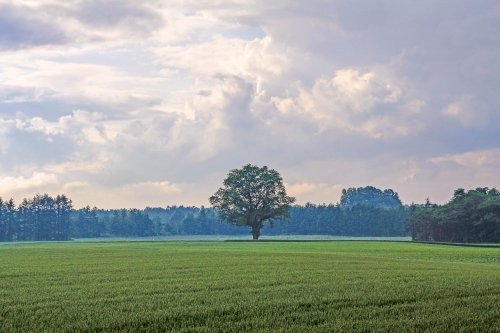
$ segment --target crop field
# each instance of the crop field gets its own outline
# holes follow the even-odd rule
[[[410,243],[361,241],[289,242],[197,242],[172,241],[168,242],[97,242],[0,244],[0,332],[335,332],[346,331],[407,332],[424,331],[447,332],[500,332],[500,248],[448,246]]]

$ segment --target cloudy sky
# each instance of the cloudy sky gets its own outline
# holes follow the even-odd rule
[[[224,1],[151,1],[0,0],[0,197],[19,199],[39,192],[66,193],[78,207],[89,204],[105,208],[208,204],[207,198],[214,193],[229,170],[248,164],[267,165],[281,172],[289,191],[300,202],[337,202],[342,188],[370,185],[397,190],[403,202],[447,201],[455,188],[500,187],[500,2],[488,0],[438,0]]]

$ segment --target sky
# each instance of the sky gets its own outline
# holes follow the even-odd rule
[[[66,193],[77,207],[123,208],[176,205],[208,205],[208,199],[221,185],[228,172],[249,163],[272,168],[282,174],[288,193],[296,197],[298,203],[337,203],[343,188],[366,186],[395,189],[404,203],[422,202],[428,197],[439,204],[448,201],[456,188],[500,187],[500,2],[488,0],[423,0],[239,1],[154,1],[0,0],[0,196],[17,200],[39,193]]]

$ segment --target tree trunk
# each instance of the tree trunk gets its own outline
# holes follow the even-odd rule
[[[260,226],[258,225],[252,225],[252,232],[253,240],[257,241],[260,235]]]

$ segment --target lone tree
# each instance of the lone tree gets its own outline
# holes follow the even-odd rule
[[[287,196],[282,179],[278,172],[265,166],[261,168],[260,167],[249,164],[240,169],[231,170],[227,177],[223,182],[223,187],[219,188],[215,194],[209,198],[210,203],[217,210],[220,217],[223,221],[234,225],[249,226],[254,240],[258,240],[261,229],[266,221],[288,217],[288,211],[295,198]]]

